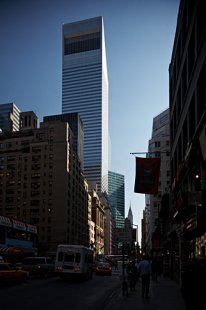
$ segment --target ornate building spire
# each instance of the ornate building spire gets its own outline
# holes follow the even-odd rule
[[[130,205],[128,213],[128,218],[130,221],[132,228],[133,226],[133,215],[131,207],[131,203],[130,201]]]

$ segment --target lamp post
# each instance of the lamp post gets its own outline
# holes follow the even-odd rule
[[[125,272],[125,253],[124,246],[124,242],[123,240],[122,247],[122,274],[124,280]]]

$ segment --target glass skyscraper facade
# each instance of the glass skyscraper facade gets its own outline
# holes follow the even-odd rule
[[[109,170],[108,177],[108,201],[111,207],[112,216],[115,221],[115,227],[118,228],[122,228],[124,227],[125,217],[125,185],[124,176],[120,174],[110,171]]]
[[[78,112],[83,122],[84,132],[84,174],[88,181],[90,189],[95,189],[108,193],[108,81],[104,32],[103,17],[97,17],[90,19],[71,23],[63,25],[63,40],[62,83],[62,113],[74,113]]]

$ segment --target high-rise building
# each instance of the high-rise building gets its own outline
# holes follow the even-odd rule
[[[128,214],[128,218],[130,221],[132,228],[133,226],[133,215],[131,207],[131,203],[129,209]]]
[[[13,217],[21,221],[35,225],[38,229],[38,251],[55,251],[58,243],[64,243],[89,245],[88,208],[88,185],[83,176],[79,159],[73,149],[73,134],[67,122],[55,121],[40,123],[40,128],[28,129],[21,130],[17,132],[11,132],[9,135],[1,133],[0,138],[0,214],[4,216]],[[23,124],[25,124],[24,118],[32,114],[23,113]]]
[[[38,118],[36,114],[32,111],[27,111],[25,112],[21,112],[20,115],[20,130],[25,130],[38,128]]]
[[[43,119],[44,122],[57,122],[55,121],[67,122],[73,133],[73,147],[74,151],[78,156],[79,159],[82,166],[83,168],[83,149],[84,133],[83,124],[78,113],[70,113],[66,114],[54,115],[49,116],[45,116]]]
[[[179,276],[179,270],[191,261],[191,258],[200,257],[204,258],[206,254],[206,144],[206,40],[206,19],[205,2],[201,0],[197,0],[191,1],[181,0],[179,8],[176,31],[169,70],[170,100],[170,109],[171,153],[171,196],[170,215],[173,225],[171,231],[172,239],[169,251],[176,254],[171,256],[171,264],[175,267],[174,274]]]
[[[19,130],[20,122],[20,111],[18,107],[13,103],[6,103],[4,104],[0,104],[0,131],[4,132],[7,131],[17,131]]]
[[[111,210],[113,218],[115,223],[114,222],[116,228],[122,228],[124,227],[125,217],[125,187],[124,176],[118,173],[113,172],[109,170],[108,177],[108,201],[111,207]]]
[[[99,191],[108,192],[108,81],[104,32],[103,17],[97,17],[63,25],[63,34],[62,89],[62,113],[71,113],[78,112],[83,122],[84,130],[84,173],[88,181],[90,190],[96,189]]]
[[[160,215],[162,197],[169,192],[170,176],[170,132],[169,113],[169,109],[166,109],[155,117],[153,118],[152,135],[151,139],[149,140],[148,151],[150,157],[160,157],[161,159],[160,172],[158,190],[158,195],[146,195],[145,197],[146,207],[145,205],[146,227],[146,248],[149,253],[152,249],[154,254],[159,255],[160,248],[159,241],[155,242],[157,234],[160,228],[159,213]]]

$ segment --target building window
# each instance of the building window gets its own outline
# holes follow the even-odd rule
[[[84,52],[92,50],[100,49],[100,33],[98,32],[96,33],[89,34],[87,35],[79,36],[71,38],[65,38],[65,49],[64,51],[65,55]]]
[[[155,147],[160,147],[160,141],[156,141],[155,143]]]

